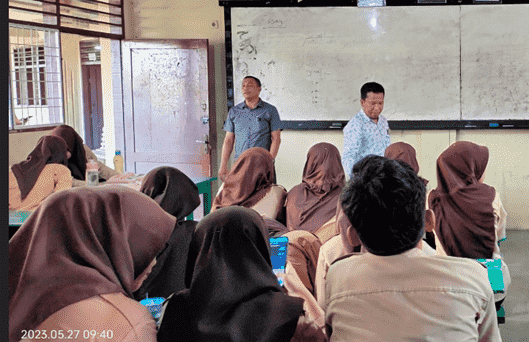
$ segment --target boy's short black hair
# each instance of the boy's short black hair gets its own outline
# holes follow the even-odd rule
[[[381,93],[385,95],[385,91],[383,87],[383,86],[378,83],[374,82],[369,82],[364,84],[361,88],[361,99],[364,100],[367,98],[367,94],[370,92],[377,93]]]
[[[409,165],[403,162],[389,159],[379,156],[371,155],[366,157],[354,165],[351,179],[342,191],[341,200],[343,209],[363,244],[370,253],[385,256],[398,254],[415,247],[423,236],[424,232],[425,194],[426,190],[424,184]]]

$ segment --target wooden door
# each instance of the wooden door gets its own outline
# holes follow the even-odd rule
[[[209,144],[203,142],[208,140],[210,132],[209,119],[208,82],[208,40],[122,40],[125,151],[124,155],[126,171],[143,174],[158,166],[174,166],[190,177],[211,177],[211,162]]]
[[[101,143],[104,121],[103,115],[102,98],[101,67],[100,65],[82,65],[83,98],[84,106],[84,118],[85,144],[93,150],[101,148]]]

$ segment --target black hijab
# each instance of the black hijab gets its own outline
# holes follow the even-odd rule
[[[283,292],[272,270],[267,229],[263,220],[255,210],[235,206],[217,210],[204,218],[197,226],[191,242],[186,273],[186,284],[189,288],[174,295],[168,302],[158,336],[158,341],[172,341],[177,335],[179,340],[192,342],[223,341],[290,341],[297,327],[297,322],[302,311],[303,299],[288,296]]]
[[[197,223],[196,221],[184,221],[185,217],[192,213],[200,204],[200,200],[198,188],[190,178],[176,168],[170,167],[159,167],[152,170],[144,177],[140,191],[153,199],[167,212],[176,217],[177,222],[164,250],[156,258],[157,262],[149,275],[140,288],[134,293],[134,297],[138,300],[144,299],[147,295],[151,297],[161,297],[166,298],[173,293],[178,292],[186,288],[184,282],[185,270],[190,241]]]
[[[87,162],[86,153],[84,149],[84,144],[83,140],[77,132],[71,126],[65,125],[60,125],[54,129],[51,133],[52,136],[57,136],[63,138],[66,143],[68,151],[71,153],[71,157],[68,160],[68,165],[67,165],[71,172],[73,178],[80,180],[85,180],[86,174],[86,166]]]

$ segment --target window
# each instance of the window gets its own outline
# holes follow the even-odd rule
[[[16,128],[56,124],[63,122],[62,93],[60,59],[59,32],[57,30],[10,24],[10,75],[9,79],[10,109],[11,117],[10,128]]]

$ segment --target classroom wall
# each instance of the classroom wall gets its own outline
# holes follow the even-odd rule
[[[435,163],[438,155],[452,143],[458,140],[469,140],[489,147],[491,157],[487,171],[486,182],[497,189],[509,215],[507,224],[508,228],[529,229],[529,211],[525,210],[529,202],[529,158],[522,158],[529,155],[529,131],[497,130],[492,131],[486,130],[458,131],[391,131],[391,142],[404,141],[413,145],[416,149],[422,176],[430,180],[429,189],[436,187]],[[213,150],[213,174],[217,175],[224,132],[221,127],[227,115],[225,57],[223,7],[218,6],[218,0],[139,0],[126,5],[126,39],[142,38],[165,39],[205,38],[209,39],[214,58],[212,73],[214,79],[215,93],[213,98],[216,115],[216,128],[217,140]],[[313,144],[323,141],[334,143],[342,152],[343,148],[343,136],[341,131],[283,131],[281,147],[276,160],[277,176],[278,182],[289,189],[300,182],[307,151]],[[358,110],[356,104],[352,104],[352,115]],[[214,193],[219,182],[214,182]],[[218,21],[219,29],[214,25]]]
[[[9,160],[8,162],[10,166],[16,163],[26,160],[28,155],[35,147],[38,141],[42,136],[49,135],[55,126],[51,127],[36,131],[22,131],[24,130],[16,131],[9,131],[9,145],[8,156]]]

